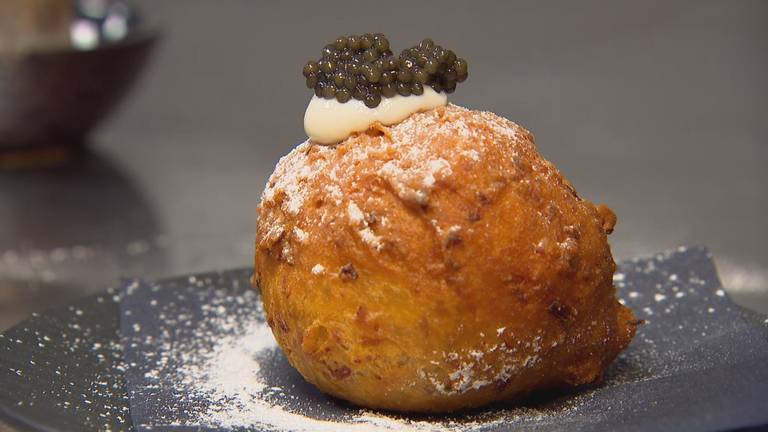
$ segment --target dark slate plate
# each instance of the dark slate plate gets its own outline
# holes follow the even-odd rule
[[[761,428],[768,425],[768,335],[764,317],[738,309],[722,292],[711,258],[705,250],[694,248],[621,263],[616,281],[620,297],[649,323],[641,330],[629,350],[612,365],[604,383],[570,395],[542,394],[522,407],[499,406],[450,418],[450,426],[460,429],[473,425],[475,430],[623,430],[627,431],[668,430],[693,431]],[[178,367],[184,367],[184,358],[169,356],[173,361],[159,372],[150,367],[159,352],[171,352],[191,336],[194,328],[206,327],[206,304],[213,302],[224,308],[217,313],[234,316],[260,313],[258,302],[238,303],[237,298],[249,291],[249,269],[176,278],[149,285],[127,280],[123,287],[130,293],[119,306],[113,293],[87,298],[76,305],[37,316],[0,336],[0,413],[4,418],[32,430],[131,430],[134,423],[138,430],[213,430],[183,422],[206,403],[175,389],[171,378]],[[357,409],[323,396],[293,371],[278,350],[261,359],[263,380],[281,390],[270,401],[285,409],[311,418],[338,421],[357,415]],[[122,311],[123,338],[126,342],[125,363],[121,361],[118,306]],[[183,315],[171,327],[159,313]],[[418,420],[445,425],[446,419],[422,417]],[[172,345],[163,345],[163,331],[172,332]],[[238,332],[239,320],[233,320],[226,332]],[[168,426],[168,419],[175,419],[176,426]]]
[[[768,425],[768,338],[764,328],[748,324],[722,290],[711,258],[705,249],[683,249],[623,263],[615,278],[620,297],[647,321],[628,350],[610,368],[605,383],[573,395],[545,395],[523,407],[499,406],[463,415],[447,417],[419,417],[412,420],[432,422],[436,428],[467,430],[567,430],[571,431],[624,430],[670,430],[689,431],[722,430]],[[250,272],[241,271],[176,279],[155,285],[127,280],[122,327],[126,345],[126,361],[140,366],[128,370],[126,376],[131,398],[132,416],[138,430],[179,430],[210,426],[210,394],[196,392],[196,383],[185,384],[180,371],[197,364],[190,356],[235,333],[237,342],[253,320],[228,320],[222,328],[215,323],[222,318],[257,316],[263,323],[263,314],[249,285]],[[283,410],[305,416],[305,430],[332,426],[317,420],[336,422],[338,429],[361,418],[361,410],[321,395],[291,368],[279,350],[260,353],[260,377],[266,388],[279,390],[259,396]],[[286,424],[275,416],[253,426],[258,430],[274,430]],[[242,370],[242,380],[250,382],[259,377]],[[242,411],[235,409],[223,419],[228,422]],[[430,429],[421,423],[412,426]],[[408,418],[399,418],[408,426]]]
[[[0,415],[5,420],[24,429],[43,431],[88,430],[132,430],[127,393],[125,387],[122,349],[119,340],[119,298],[113,291],[91,296],[71,306],[35,316],[0,335]]]

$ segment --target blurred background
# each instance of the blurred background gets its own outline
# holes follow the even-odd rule
[[[469,60],[470,77],[451,98],[454,103],[503,115],[532,131],[544,156],[558,165],[585,198],[611,206],[620,220],[611,242],[617,260],[685,245],[705,245],[712,249],[726,289],[741,304],[768,313],[768,169],[768,1],[692,1],[470,2],[449,1],[263,2],[240,0],[84,1],[75,13],[69,0],[1,0],[0,21],[0,332],[31,314],[113,285],[122,274],[152,278],[251,265],[258,198],[278,158],[304,139],[302,115],[311,94],[305,87],[300,68],[338,35],[378,31],[387,34],[396,49],[408,47],[428,36]],[[48,11],[42,17],[18,12],[35,7]]]

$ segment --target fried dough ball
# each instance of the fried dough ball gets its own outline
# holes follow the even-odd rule
[[[557,169],[537,152],[530,132],[495,114],[449,105],[414,115],[392,127],[375,126],[336,145],[301,144],[279,162],[265,189],[259,209],[254,282],[260,288],[269,324],[289,361],[306,379],[327,393],[365,407],[416,412],[446,412],[519,397],[534,390],[589,383],[599,379],[605,367],[630,343],[638,323],[630,311],[616,300],[612,278],[615,268],[606,235],[612,231],[616,220],[609,208],[582,199]]]

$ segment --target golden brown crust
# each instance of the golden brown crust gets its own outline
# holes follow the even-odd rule
[[[326,392],[363,406],[406,411],[449,411],[515,397],[535,389],[593,382],[633,337],[636,323],[630,311],[616,301],[612,278],[615,267],[606,237],[616,223],[612,211],[581,199],[567,180],[536,151],[530,132],[494,114],[449,106],[413,115],[397,126],[373,128],[331,147],[303,143],[281,160],[266,188],[259,209],[255,265],[269,322],[288,359],[307,379]]]

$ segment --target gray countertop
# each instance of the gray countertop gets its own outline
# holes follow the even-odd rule
[[[768,181],[768,3],[759,1],[535,2],[321,2],[289,4],[285,2],[164,0],[144,2],[145,13],[162,26],[164,36],[142,81],[119,111],[92,138],[91,150],[71,166],[45,171],[0,173],[0,330],[30,314],[112,285],[121,274],[151,277],[250,265],[256,217],[255,208],[263,185],[279,156],[303,139],[302,115],[310,94],[303,86],[301,66],[339,33],[385,31],[395,47],[411,46],[427,35],[470,60],[470,79],[451,97],[454,103],[502,114],[534,132],[541,152],[560,167],[585,198],[612,206],[620,221],[611,241],[617,260],[689,244],[706,245],[714,252],[725,286],[740,303],[768,313],[768,197],[764,189]]]

